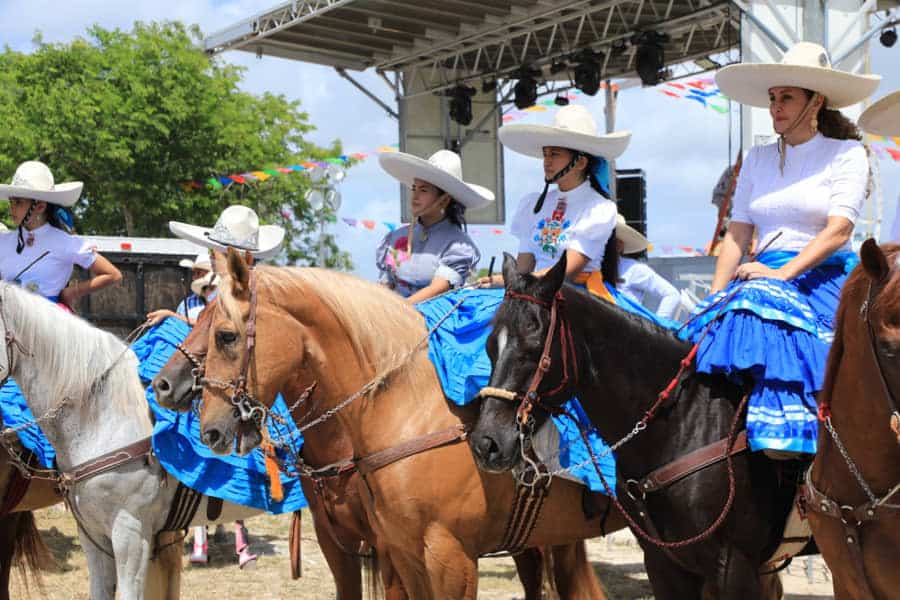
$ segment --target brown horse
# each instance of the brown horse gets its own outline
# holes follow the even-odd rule
[[[352,469],[340,475],[321,479],[319,485],[306,476],[300,480],[312,512],[318,540],[334,577],[338,598],[361,598],[360,579],[356,550],[363,545],[378,546],[359,495],[358,472]],[[525,591],[525,600],[539,600],[542,596],[543,570],[552,570],[553,585],[562,598],[601,597],[602,591],[587,561],[583,543],[552,547],[549,555],[536,549],[528,549],[514,556],[517,570]],[[153,381],[157,401],[166,408],[179,411],[190,410],[195,392],[194,370],[201,367],[200,362],[207,353],[212,310],[203,312],[186,340],[182,344],[183,351],[174,354]],[[350,440],[336,421],[330,420],[306,432],[303,458],[309,465],[333,465],[353,456]],[[387,556],[380,556],[378,563],[387,598],[407,598],[406,593]],[[318,417],[317,412],[308,418]]]
[[[315,382],[315,391],[293,416],[299,422],[325,423],[333,417],[347,433],[357,457],[365,457],[431,433],[448,431],[473,421],[473,410],[449,407],[423,345],[427,333],[421,315],[389,290],[344,274],[311,269],[257,267],[252,276],[255,281],[254,347],[251,354],[247,349],[252,273],[241,257],[230,251],[210,332],[201,418],[202,439],[217,453],[230,453],[240,428],[239,452],[249,452],[261,438],[242,421],[231,401],[233,386],[215,382],[236,382],[242,371],[251,396],[269,407],[280,391],[290,402]],[[449,443],[371,471],[359,480],[360,496],[380,544],[386,548],[408,594],[414,598],[475,598],[477,591],[477,558],[501,546],[517,491],[511,476],[479,472],[467,444]],[[604,519],[608,530],[620,529],[625,525],[617,513],[608,514],[609,498],[596,493],[588,499],[601,510],[590,519],[581,511],[583,486],[557,478],[549,488],[540,517],[527,537],[527,546],[553,546],[604,533]],[[588,596],[600,597],[599,587]]]
[[[849,277],[843,289],[837,316],[834,342],[830,352],[824,386],[819,396],[820,416],[826,420],[820,429],[817,453],[809,475],[806,497],[810,523],[818,546],[832,572],[835,597],[856,599],[895,598],[900,585],[900,573],[894,553],[900,545],[900,494],[896,493],[900,484],[900,447],[896,422],[900,389],[900,364],[896,358],[900,347],[900,245],[892,244],[881,248],[872,240],[866,240],[861,249],[861,264]]]
[[[10,600],[9,587],[12,567],[17,567],[23,580],[27,581],[28,575],[40,590],[42,583],[40,573],[54,567],[54,560],[50,551],[44,542],[36,525],[33,511],[49,507],[61,502],[63,498],[59,495],[56,480],[35,477],[29,481],[26,492],[11,509],[9,513],[0,519],[0,600]],[[156,560],[151,561],[148,571],[145,597],[149,599],[176,600],[180,597],[180,588],[182,564],[182,549],[178,532],[164,532],[160,537],[161,550]],[[0,446],[0,495],[4,500],[9,492],[16,470],[5,447]]]

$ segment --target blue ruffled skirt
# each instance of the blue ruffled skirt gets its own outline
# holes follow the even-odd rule
[[[694,316],[678,333],[683,339],[700,344],[697,355],[697,371],[705,373],[724,374],[739,382],[747,375],[755,382],[748,401],[747,429],[750,446],[752,450],[769,449],[793,452],[814,453],[816,449],[817,426],[815,393],[821,389],[829,350],[834,334],[834,320],[843,284],[858,260],[854,253],[840,251],[817,267],[790,281],[763,279],[732,283],[723,290],[704,299],[695,309]],[[767,252],[757,260],[775,270],[798,254],[791,252]]]

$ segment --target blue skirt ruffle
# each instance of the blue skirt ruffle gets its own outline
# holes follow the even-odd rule
[[[858,262],[854,254],[847,252],[836,254],[816,268],[791,281],[763,279],[732,283],[725,289],[707,298],[696,307],[694,317],[680,332],[681,338],[694,342],[700,341],[697,356],[697,371],[724,374],[738,382],[750,376],[754,386],[750,394],[747,421],[748,439],[753,450],[772,449],[795,452],[814,453],[816,449],[817,429],[815,393],[821,390],[841,289],[849,272]],[[762,255],[758,260],[771,268],[779,268],[797,254],[787,252],[770,252]]]
[[[440,326],[431,336],[429,342],[429,357],[433,363],[447,398],[458,406],[468,404],[489,381],[491,366],[486,350],[486,340],[490,332],[494,315],[504,296],[504,289],[459,290],[418,304],[415,306],[424,317],[429,330],[462,298],[466,300]],[[564,416],[552,418],[560,434],[560,463],[565,468],[574,467],[572,474],[580,479],[593,491],[602,492],[606,491],[591,461],[590,454],[580,435],[578,426],[587,431],[594,454],[599,457],[600,469],[610,488],[615,489],[615,460],[607,445],[592,426],[577,399],[572,399],[563,406],[575,419]]]

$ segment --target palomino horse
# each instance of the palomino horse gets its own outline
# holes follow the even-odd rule
[[[900,245],[892,244],[881,248],[872,240],[866,240],[861,249],[861,264],[849,277],[843,289],[824,385],[818,397],[823,425],[819,433],[817,453],[808,476],[805,497],[810,524],[821,552],[832,572],[835,597],[839,599],[897,598],[900,580],[895,553],[900,542],[900,450],[897,419],[900,395],[900,363],[896,360],[900,346]]]
[[[413,455],[406,451],[430,435],[445,439],[448,432],[461,432],[473,411],[449,407],[424,346],[427,336],[422,317],[399,297],[383,287],[343,274],[314,269],[257,267],[253,272],[235,252],[229,253],[210,332],[201,415],[201,430],[204,441],[217,453],[232,452],[244,408],[270,406],[279,392],[292,400],[315,384],[313,392],[293,414],[307,434],[334,417],[350,438],[361,473],[357,487],[380,546],[385,548],[410,598],[475,598],[477,591],[477,558],[503,546],[518,491],[511,476],[479,473],[468,447],[457,434],[443,445]],[[587,499],[600,509],[598,515],[588,519],[581,509],[584,487],[559,478],[546,490],[538,485],[535,491],[544,498],[543,513],[519,536],[526,546],[551,546],[602,534],[604,519],[610,531],[624,526],[617,514],[607,514],[608,498],[597,493]],[[238,445],[241,452],[249,452],[260,440],[244,430]],[[383,462],[386,449],[401,460]]]
[[[312,513],[319,544],[333,574],[338,598],[351,600],[362,597],[357,549],[364,543],[374,548],[378,545],[358,493],[359,475],[357,469],[330,469],[319,476],[313,469],[301,474],[301,482]],[[191,409],[204,359],[207,353],[212,310],[205,310],[200,315],[192,331],[182,344],[180,352],[174,354],[153,380],[157,401],[165,408],[183,412]],[[308,465],[337,465],[354,456],[349,438],[335,420],[328,420],[307,431],[302,455]],[[566,546],[552,549],[556,590],[577,590],[585,580],[589,585],[587,591],[595,590],[593,580],[579,575],[586,572],[584,549]],[[527,549],[513,557],[528,600],[539,600],[542,596],[542,571],[544,566],[540,551]],[[385,596],[390,600],[401,600],[407,596],[390,563],[389,556],[378,556],[378,564],[385,590]]]
[[[155,534],[165,527],[175,498],[189,496],[182,487],[174,484],[149,452],[149,444],[136,443],[149,438],[152,428],[149,411],[137,371],[137,361],[133,352],[120,340],[17,287],[0,282],[0,339],[6,339],[6,350],[0,353],[0,367],[17,381],[30,408],[56,452],[62,488],[67,492],[67,501],[77,521],[91,579],[91,599],[143,599],[149,560],[155,549]],[[218,521],[229,522],[262,512],[225,502]],[[178,526],[206,523],[206,497],[199,501],[193,521]],[[125,454],[126,447],[133,458],[104,465],[97,460]],[[169,574],[162,579],[163,585],[176,578]]]
[[[481,415],[469,441],[480,467],[489,474],[510,471],[522,461],[521,442],[569,397],[577,396],[598,432],[610,443],[623,440],[616,450],[619,497],[626,515],[644,550],[644,561],[656,599],[699,598],[706,583],[723,598],[759,598],[764,594],[758,571],[781,541],[781,527],[792,501],[795,485],[780,489],[777,469],[760,453],[732,453],[743,404],[744,390],[720,378],[691,374],[682,378],[674,396],[661,406],[650,406],[674,375],[692,347],[650,322],[570,286],[564,286],[565,256],[542,278],[516,272],[515,260],[506,254],[503,269],[507,295],[495,316],[494,328],[486,347],[493,366],[489,387],[482,391]],[[707,461],[693,461],[694,469],[678,471],[672,462],[692,451],[708,447]],[[656,470],[666,464],[668,471]]]

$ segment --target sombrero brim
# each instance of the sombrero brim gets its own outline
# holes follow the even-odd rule
[[[538,158],[543,157],[543,147],[560,147],[578,151],[612,160],[624,153],[630,141],[631,133],[627,131],[621,131],[599,136],[595,136],[544,125],[526,124],[511,124],[499,128],[499,139],[504,146],[517,153]]]
[[[210,248],[225,253],[230,246],[213,241],[209,237],[213,229],[170,220],[169,225],[170,230],[175,236],[192,242],[203,247]],[[278,254],[284,239],[285,232],[283,228],[273,225],[264,225],[259,227],[258,240],[258,250],[249,250],[255,258],[262,260],[271,258]]]
[[[900,91],[896,91],[880,99],[865,110],[859,119],[859,126],[868,133],[892,137],[900,137]]]
[[[413,180],[417,178],[426,181],[446,192],[455,200],[468,209],[476,209],[486,206],[495,200],[494,194],[488,189],[481,186],[463,181],[426,160],[410,154],[399,152],[391,152],[379,154],[379,163],[383,170],[399,181],[405,184],[412,184]]]
[[[631,254],[641,252],[645,250],[649,247],[649,240],[634,228],[626,224],[616,224],[616,237],[623,242],[623,254]]]
[[[192,281],[190,286],[193,293],[199,296],[203,294],[203,288],[211,285],[217,283],[216,273],[210,272],[209,273]]]
[[[179,263],[180,267],[188,269],[193,269],[211,271],[211,267],[210,263],[206,262],[196,262],[190,259],[182,259]]]
[[[881,77],[877,75],[858,75],[834,69],[808,66],[765,63],[761,64],[744,63],[726,66],[718,71],[715,76],[716,84],[723,95],[742,104],[763,108],[769,107],[769,88],[782,86],[797,87],[820,93],[827,99],[827,106],[835,110],[859,103],[873,94],[881,81]]]
[[[55,185],[52,191],[35,190],[34,188],[4,184],[0,184],[0,199],[7,200],[10,198],[24,198],[47,202],[64,207],[71,207],[77,202],[81,195],[83,184],[82,182],[66,182]]]

